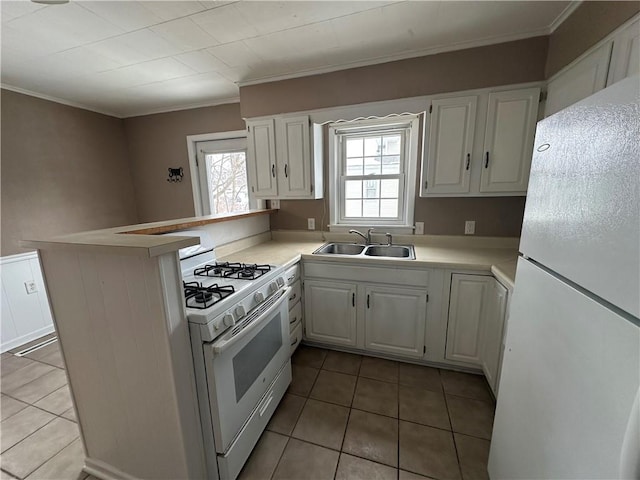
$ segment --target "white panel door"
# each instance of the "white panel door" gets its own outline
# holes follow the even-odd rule
[[[487,293],[490,283],[491,277],[478,275],[452,274],[451,288],[445,357],[451,360],[481,365],[481,346],[483,321],[487,307],[486,303]]]
[[[421,358],[424,353],[424,338],[426,318],[427,291],[423,290],[381,286],[367,286],[365,290],[365,348],[369,350]]]
[[[290,197],[303,197],[311,195],[311,153],[310,138],[309,117],[305,116],[285,117],[278,121],[277,151],[278,155],[278,186],[279,196],[283,198]]]
[[[507,289],[496,280],[490,277],[487,292],[487,306],[483,320],[481,358],[482,367],[488,382],[495,395],[497,395],[498,387],[498,377],[500,362],[507,295]]]
[[[640,450],[627,448],[637,440],[638,415],[631,421],[634,401],[640,385],[640,327],[527,261],[520,258],[514,296],[511,303],[508,328],[488,466],[490,479],[595,479],[636,478],[638,473],[623,475],[621,452],[626,451],[631,455],[625,459],[639,466]]]
[[[425,194],[434,193],[468,193],[469,189],[471,166],[471,159],[476,121],[477,95],[433,100],[429,120],[429,133],[428,138],[426,178],[422,186]]]
[[[607,85],[610,85],[622,79],[640,72],[640,20],[636,20],[616,35],[613,41],[613,48],[611,56],[611,62],[608,76]]]
[[[612,47],[612,42],[608,42],[588,55],[566,70],[552,79],[547,86],[547,98],[545,108],[545,116],[551,115],[583,99],[605,87],[606,83]]]
[[[531,88],[489,93],[487,118],[485,134],[480,187],[480,192],[518,192],[525,193],[527,188],[533,143],[535,132],[539,101],[540,88]]]
[[[340,345],[356,346],[356,284],[316,280],[307,280],[304,285],[305,297],[305,338],[325,343]]]
[[[260,198],[269,198],[276,197],[278,193],[277,186],[275,134],[275,127],[273,118],[268,120],[250,121],[247,122],[248,128],[248,154],[247,163],[250,183],[252,191],[255,197]]]

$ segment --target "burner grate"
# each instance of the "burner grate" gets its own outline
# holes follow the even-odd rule
[[[247,264],[241,263],[217,262],[213,265],[205,265],[194,270],[194,276],[201,276],[238,279],[245,280],[252,280],[258,278],[271,270],[270,265]]]
[[[235,292],[234,286],[220,286],[216,284],[206,287],[199,282],[183,282],[183,285],[185,297],[185,304],[187,308],[205,309],[214,305]]]

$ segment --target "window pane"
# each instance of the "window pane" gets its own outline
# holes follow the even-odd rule
[[[211,214],[245,211],[249,209],[246,167],[246,152],[230,152],[228,153],[206,154],[205,157],[208,176],[209,194]]]
[[[362,202],[359,198],[358,200],[345,200],[345,217],[362,217]]]
[[[368,157],[364,159],[364,174],[367,175],[374,174],[379,175],[381,172],[381,163],[379,157],[370,158],[372,157]]]
[[[358,199],[362,198],[362,183],[364,183],[361,180],[357,181],[345,181],[345,198],[352,199],[356,198]]]
[[[399,190],[399,179],[389,179],[387,180],[381,180],[381,198],[398,198]]]
[[[364,139],[364,156],[378,156],[382,154],[381,143],[383,138],[379,137],[369,137]]]
[[[363,138],[347,138],[346,149],[347,157],[363,157]]]
[[[346,161],[346,171],[345,173],[347,176],[352,175],[363,175],[363,158],[348,158]]]
[[[381,199],[380,214],[381,217],[394,217],[394,218],[398,216],[398,199]]]
[[[373,200],[369,199],[365,199],[363,202],[363,210],[362,217],[379,217],[379,205],[380,201],[376,199]]]
[[[400,156],[383,156],[382,159],[382,174],[395,174],[400,173]]]
[[[392,136],[385,136],[383,139],[383,148],[382,153],[385,155],[400,155],[400,151],[401,135],[394,135]]]
[[[364,185],[363,198],[379,198],[380,194],[380,180],[364,180]]]

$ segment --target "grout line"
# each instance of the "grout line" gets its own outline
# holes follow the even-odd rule
[[[269,478],[271,480],[275,474],[281,461],[283,457],[287,447],[292,437],[288,436],[287,441],[277,461],[272,473],[271,474]],[[253,453],[253,449],[249,456],[250,457]],[[245,466],[248,462],[248,459],[246,463],[245,461]],[[243,468],[244,470],[244,465]]]
[[[446,394],[444,395],[445,403],[451,427],[451,437],[453,441],[458,467],[460,478],[464,478],[462,476],[462,470],[461,466],[460,453],[459,455],[457,444],[453,430],[453,426],[451,420],[451,415],[449,411],[449,408],[448,403],[446,398]]]

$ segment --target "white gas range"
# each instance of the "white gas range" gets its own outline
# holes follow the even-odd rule
[[[263,431],[291,381],[288,308],[287,298],[290,288],[285,285],[283,268],[277,266],[217,262],[210,239],[200,233],[201,247],[180,251],[185,303],[191,340],[198,398],[209,478],[235,479]]]

